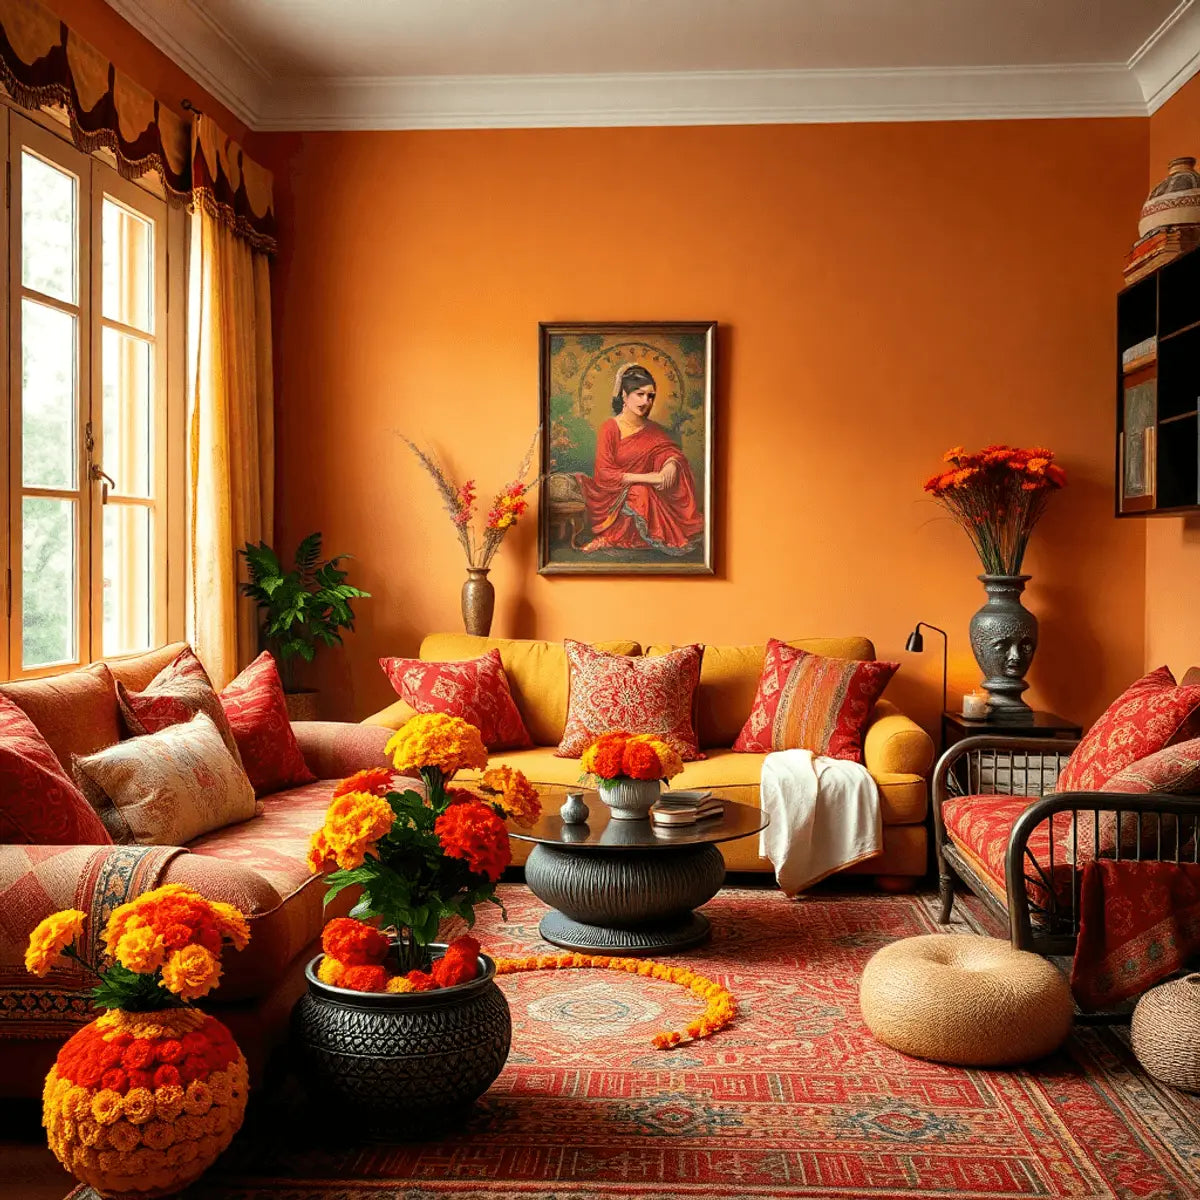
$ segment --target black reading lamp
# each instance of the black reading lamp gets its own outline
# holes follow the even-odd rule
[[[924,640],[920,629],[924,628],[939,633],[943,639],[943,702],[942,711],[946,712],[947,702],[948,646],[948,637],[944,630],[920,620],[906,641],[905,651],[921,654],[924,650]]]

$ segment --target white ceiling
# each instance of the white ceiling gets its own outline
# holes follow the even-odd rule
[[[1082,115],[1144,115],[1162,103],[1200,65],[1200,0],[108,0],[113,6],[254,128],[393,128],[724,123]]]

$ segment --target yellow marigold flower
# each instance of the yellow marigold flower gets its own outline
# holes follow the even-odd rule
[[[140,1141],[140,1132],[128,1119],[117,1122],[110,1127],[108,1132],[110,1145],[113,1149],[122,1153],[127,1153],[136,1148]],[[143,1092],[147,1089],[137,1089]],[[151,1103],[151,1113],[154,1107]],[[126,1102],[129,1098],[127,1093]]]
[[[184,1089],[178,1085],[166,1085],[155,1089],[153,1096],[155,1113],[158,1119],[165,1122],[173,1122],[179,1117],[183,1109],[184,1099]]]
[[[210,901],[210,905],[217,925],[221,933],[230,940],[237,950],[243,950],[250,940],[250,929],[246,916],[235,906],[221,901]]]
[[[202,945],[191,944],[172,952],[162,970],[162,985],[185,1000],[194,1000],[206,995],[216,987],[221,974],[221,965],[215,956]]]
[[[231,1102],[232,1094],[232,1087],[228,1072],[224,1071],[218,1071],[210,1075],[206,1081],[212,1094],[214,1105],[226,1106]]]
[[[200,1116],[209,1111],[213,1106],[213,1095],[206,1083],[200,1080],[194,1080],[186,1086],[183,1104],[184,1113],[195,1116]]]
[[[316,830],[311,836],[306,859],[310,873],[319,874],[333,863],[333,853],[325,837],[324,828]]]
[[[414,986],[410,980],[403,976],[394,976],[388,979],[386,987],[386,992],[394,994],[400,994],[414,991]]]
[[[83,1117],[76,1122],[76,1137],[84,1146],[97,1147],[101,1139],[102,1128],[98,1122],[90,1117]]]
[[[142,1124],[153,1117],[155,1113],[155,1096],[151,1090],[143,1087],[130,1089],[123,1098],[123,1110],[126,1119],[136,1125]]]
[[[190,1142],[194,1143],[204,1136],[204,1125],[202,1121],[195,1117],[184,1115],[177,1118],[174,1123],[179,1143]]]
[[[90,1113],[91,1095],[88,1089],[73,1084],[60,1102],[65,1116],[76,1119]]]
[[[490,794],[491,801],[506,815],[524,827],[532,826],[541,815],[541,804],[538,792],[522,772],[507,765],[489,769],[483,776],[480,785],[483,791]]]
[[[346,967],[342,962],[328,955],[324,955],[317,969],[316,973],[320,981],[333,986],[340,986]]]
[[[163,940],[148,925],[127,930],[116,943],[114,956],[121,965],[138,974],[152,974],[164,963],[166,952]]]
[[[487,764],[487,754],[478,729],[461,718],[439,713],[431,713],[414,716],[390,738],[385,747],[385,752],[391,755],[396,772],[415,776],[424,768],[437,768],[448,781],[460,770],[466,768],[485,769]]]
[[[327,810],[323,826],[314,837],[309,856],[310,870],[316,856],[327,851],[326,857],[332,856],[340,869],[351,869],[362,865],[367,853],[375,851],[375,843],[390,831],[395,820],[395,813],[387,801],[368,793],[348,793],[332,801]]]
[[[92,1115],[97,1122],[102,1125],[109,1125],[118,1120],[122,1114],[123,1099],[119,1092],[104,1087],[94,1095],[90,1106]]]
[[[102,1150],[97,1157],[97,1164],[100,1170],[107,1174],[128,1173],[128,1163],[125,1156],[115,1150]]]
[[[164,1150],[175,1142],[175,1131],[173,1125],[161,1120],[155,1120],[146,1124],[141,1131],[141,1139],[144,1146],[154,1150]]]
[[[82,911],[73,909],[58,912],[44,919],[32,932],[24,958],[26,970],[38,976],[44,976],[60,955],[65,947],[76,939],[82,931],[85,915]]]

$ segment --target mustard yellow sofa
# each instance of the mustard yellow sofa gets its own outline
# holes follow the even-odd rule
[[[499,651],[517,707],[535,744],[533,748],[494,754],[491,765],[508,764],[520,769],[536,785],[570,785],[579,782],[580,760],[560,758],[554,753],[564,731],[569,695],[569,665],[562,643],[434,633],[424,638],[418,655],[424,661],[451,661],[476,657],[494,648]],[[935,750],[928,734],[886,700],[879,701],[864,739],[864,762],[880,788],[883,822],[883,853],[849,868],[849,872],[876,876],[881,886],[900,887],[927,873],[927,781]],[[689,763],[671,785],[676,788],[707,788],[726,801],[758,808],[762,754],[735,753],[731,748],[752,707],[765,655],[764,645],[705,646],[696,710],[698,739],[706,759]],[[875,659],[874,645],[864,637],[799,639],[790,644],[821,655],[871,661]],[[759,856],[756,837],[721,844],[729,871],[772,871],[770,863]],[[414,711],[401,700],[363,722],[392,729],[401,727]],[[629,656],[644,652],[638,642],[596,642],[599,649]],[[514,863],[523,864],[531,846],[514,840]],[[651,644],[644,653],[657,656],[673,647]]]

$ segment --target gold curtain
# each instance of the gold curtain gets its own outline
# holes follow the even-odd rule
[[[255,605],[239,595],[240,562],[236,551],[248,541],[273,540],[274,421],[269,267],[266,249],[274,247],[270,174],[246,160],[239,147],[205,117],[197,117],[194,128],[193,176],[194,194],[190,272],[190,398],[189,473],[191,597],[188,634],[218,688],[226,684],[259,648]]]

